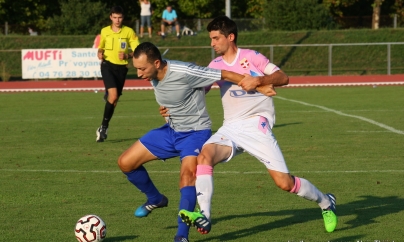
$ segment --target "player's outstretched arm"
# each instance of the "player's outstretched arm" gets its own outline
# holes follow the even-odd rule
[[[263,81],[261,80],[262,76],[259,76],[253,77],[249,75],[242,75],[234,72],[223,70],[222,71],[222,79],[229,81],[238,85],[242,87],[244,90],[249,91],[255,90],[267,96],[272,96],[276,95],[276,93],[274,89],[273,84],[266,84],[262,85]]]
[[[245,90],[249,91],[250,90],[256,89],[257,86],[264,86],[268,85],[279,86],[287,85],[289,82],[289,78],[283,71],[279,70],[269,75],[259,76],[258,78],[245,74],[245,78],[240,82],[237,84],[240,86]]]

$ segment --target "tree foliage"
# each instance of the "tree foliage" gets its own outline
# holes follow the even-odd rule
[[[299,30],[314,30],[327,28],[331,25],[330,16],[326,8],[316,0],[290,0],[286,1],[282,0],[269,0],[265,6],[265,10],[264,15],[268,29],[277,30],[286,30],[290,31]]]
[[[99,33],[104,24],[104,20],[108,15],[109,12],[104,3],[98,2],[92,2],[89,0],[69,0],[61,3],[61,15],[55,15],[48,19],[49,33],[54,34],[78,35],[95,34]]]
[[[140,18],[140,6],[138,0],[85,0],[81,1],[75,0],[0,0],[0,25],[7,21],[10,27],[10,32],[27,33],[27,27],[33,27],[36,31],[63,34],[74,34],[83,33],[92,34],[99,32],[99,28],[110,22],[108,16],[109,9],[116,4],[123,7],[125,11],[125,17],[124,24],[134,27],[134,22]],[[380,0],[287,0],[231,0],[231,18],[254,18],[258,20],[265,19],[269,29],[285,29],[289,30],[300,29],[318,29],[330,27],[329,15],[336,21],[346,17],[353,17],[372,16],[375,2]],[[181,24],[187,20],[201,18],[212,18],[225,14],[225,0],[151,0],[154,11],[152,21],[155,25],[159,25],[163,11],[169,3],[176,10]],[[380,8],[380,15],[391,15],[398,14],[400,23],[404,20],[404,0],[384,0]]]
[[[0,0],[0,19],[1,23],[8,22],[17,32],[24,30],[24,32],[27,32],[27,26],[33,27],[36,29],[41,29],[45,28],[46,24],[46,18],[52,14],[58,12],[58,5],[52,0],[26,0],[22,1],[12,0]],[[13,28],[11,30],[13,33]]]

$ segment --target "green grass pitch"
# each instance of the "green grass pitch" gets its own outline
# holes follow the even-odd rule
[[[278,96],[274,98],[276,109],[276,122],[274,132],[282,149],[291,173],[309,180],[324,192],[333,192],[337,198],[338,228],[332,233],[327,233],[324,228],[320,209],[316,204],[280,190],[273,183],[262,164],[247,154],[240,155],[230,162],[215,167],[215,191],[212,210],[213,226],[210,235],[201,235],[191,228],[190,241],[403,241],[404,204],[404,86],[354,87],[277,88]],[[95,132],[101,121],[104,104],[101,92],[58,92],[0,93],[0,241],[75,241],[73,229],[77,220],[87,214],[98,214],[107,223],[107,238],[103,241],[172,241],[176,231],[179,194],[179,159],[171,159],[165,162],[153,161],[145,165],[159,190],[169,198],[168,208],[155,210],[146,218],[139,219],[133,216],[134,209],[145,202],[145,197],[127,181],[116,164],[118,156],[147,131],[163,124],[152,91],[124,91],[111,122],[107,142],[95,143]],[[208,109],[213,121],[213,132],[221,126],[223,113],[218,90],[213,90],[207,95]]]

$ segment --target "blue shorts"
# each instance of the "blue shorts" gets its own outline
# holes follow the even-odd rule
[[[195,131],[177,132],[170,127],[169,124],[166,124],[161,127],[150,131],[142,137],[140,138],[140,142],[154,155],[160,159],[164,160],[175,157],[180,156],[180,160],[187,156],[198,156],[201,150],[203,145],[210,137],[212,133],[210,129]]]
[[[143,27],[145,26],[146,23],[148,28],[149,27],[150,29],[151,25],[151,15],[141,15],[141,22],[140,26]]]

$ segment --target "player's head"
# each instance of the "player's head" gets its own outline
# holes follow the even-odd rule
[[[237,26],[235,22],[226,16],[219,16],[214,19],[208,24],[207,28],[208,32],[217,31],[221,34],[225,36],[226,38],[233,34],[234,38],[233,36],[233,41],[236,45],[237,44],[237,40],[238,32]]]
[[[112,26],[113,25],[117,27],[119,27],[123,24],[122,23],[124,16],[124,11],[122,7],[118,6],[115,6],[111,8],[110,13],[110,18],[112,22]]]
[[[137,73],[140,78],[147,79],[156,79],[159,70],[163,63],[160,51],[155,45],[149,42],[144,42],[139,44],[134,51],[133,56],[133,66],[137,69]]]
[[[115,14],[119,14],[123,16],[124,15],[124,11],[122,7],[120,6],[113,6],[110,10],[110,15]]]

